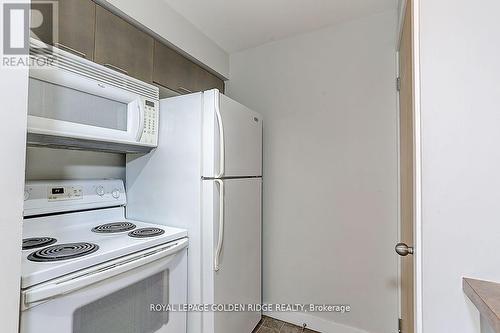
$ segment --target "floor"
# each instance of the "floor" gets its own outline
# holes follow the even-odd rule
[[[269,317],[263,315],[261,322],[257,326],[252,333],[311,333],[318,333],[318,332],[305,328],[304,328],[288,323]]]

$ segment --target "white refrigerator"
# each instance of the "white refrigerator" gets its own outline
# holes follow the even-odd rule
[[[150,222],[188,229],[189,244],[188,255],[188,304],[261,304],[261,209],[262,187],[262,116],[222,94],[217,90],[202,92],[165,99],[160,101],[159,136],[158,148],[146,155],[127,154],[126,179],[128,200],[126,217]],[[250,333],[261,318],[261,312],[188,312],[187,327],[188,333]]]

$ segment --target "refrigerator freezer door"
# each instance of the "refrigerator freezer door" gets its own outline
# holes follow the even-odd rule
[[[235,177],[262,176],[262,116],[258,113],[229,98],[215,90],[211,90],[204,93],[203,132],[203,177]],[[224,140],[219,140],[222,133]]]
[[[219,196],[221,184],[217,181],[203,181],[204,220],[202,225],[203,235],[203,303],[214,304],[261,304],[261,192],[262,182],[260,178],[252,179],[227,179],[223,181],[224,193],[224,204],[220,205]],[[261,312],[203,312],[203,319],[204,333],[218,333],[251,332],[261,318]],[[223,239],[218,271],[214,270],[215,255],[219,234],[219,217],[221,205],[224,211],[224,220]]]

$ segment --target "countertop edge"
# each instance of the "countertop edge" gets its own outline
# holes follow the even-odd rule
[[[500,312],[500,308],[496,309],[492,308],[485,293],[484,289],[490,289],[495,288],[499,294],[500,292],[500,284],[488,281],[473,279],[463,277],[462,287],[464,292],[478,310],[481,315],[482,316],[487,319],[487,320],[494,332],[500,333],[500,317],[496,314]],[[485,288],[481,290],[477,287]]]

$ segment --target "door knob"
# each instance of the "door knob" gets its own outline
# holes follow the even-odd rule
[[[414,251],[413,247],[409,247],[407,244],[403,243],[399,243],[395,246],[395,250],[398,255],[403,256],[407,256],[408,254],[412,254],[413,256]]]

